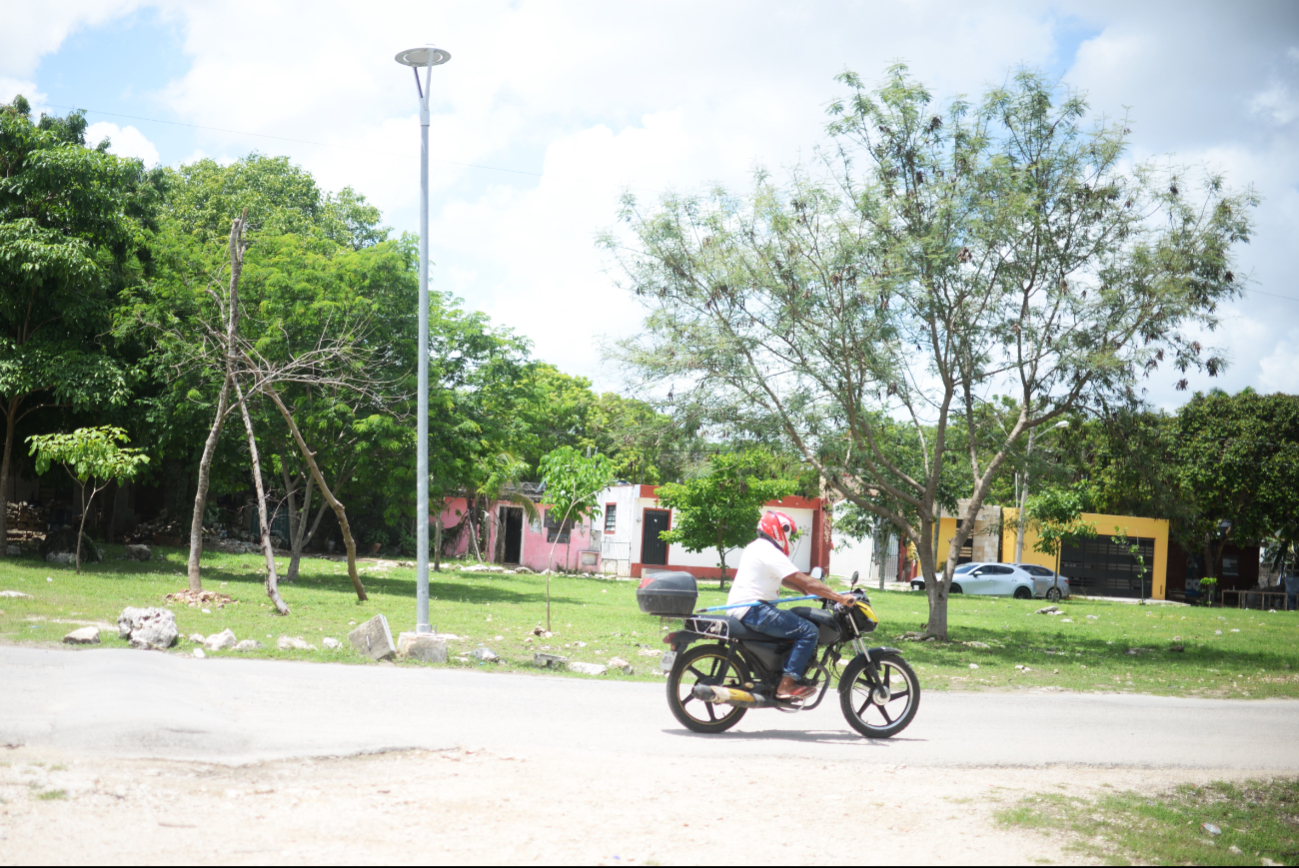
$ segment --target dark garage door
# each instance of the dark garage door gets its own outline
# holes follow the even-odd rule
[[[1154,540],[1149,538],[1129,538],[1124,545],[1112,538],[1103,536],[1075,545],[1064,545],[1060,573],[1070,579],[1071,589],[1074,593],[1093,596],[1132,597],[1149,596],[1151,591],[1151,570],[1154,560]],[[1138,560],[1129,549],[1135,544],[1144,560],[1144,576],[1140,569]]]

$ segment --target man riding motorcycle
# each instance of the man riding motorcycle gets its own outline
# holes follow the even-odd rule
[[[813,623],[789,611],[779,609],[772,603],[778,598],[780,586],[784,585],[805,594],[818,596],[844,605],[854,605],[856,601],[852,595],[837,593],[823,583],[800,571],[790,559],[790,541],[797,531],[794,520],[783,512],[767,511],[758,523],[758,537],[744,549],[728,596],[727,605],[752,604],[746,608],[729,609],[730,614],[752,630],[794,643],[775,697],[784,700],[805,698],[815,693],[815,689],[800,682],[817,645],[818,629]]]

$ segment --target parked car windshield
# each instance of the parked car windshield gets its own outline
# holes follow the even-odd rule
[[[963,574],[971,571],[980,565],[976,563],[968,563],[957,566],[954,571],[955,574]]]

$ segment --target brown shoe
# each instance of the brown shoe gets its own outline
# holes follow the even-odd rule
[[[785,675],[776,689],[776,698],[780,700],[800,699],[804,699],[815,694],[815,689],[809,686],[803,685],[799,685],[791,676]]]

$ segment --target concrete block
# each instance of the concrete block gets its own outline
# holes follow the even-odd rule
[[[569,671],[587,675],[600,676],[607,674],[607,666],[599,664],[576,662],[572,662],[567,665]]]
[[[562,669],[568,666],[569,662],[567,657],[539,652],[534,653],[534,665],[543,668],[549,668]]]
[[[445,638],[429,633],[404,632],[399,635],[397,653],[404,658],[434,663],[447,663],[447,643]]]
[[[385,615],[379,614],[360,625],[348,634],[348,639],[356,650],[376,660],[389,660],[397,653]]]

